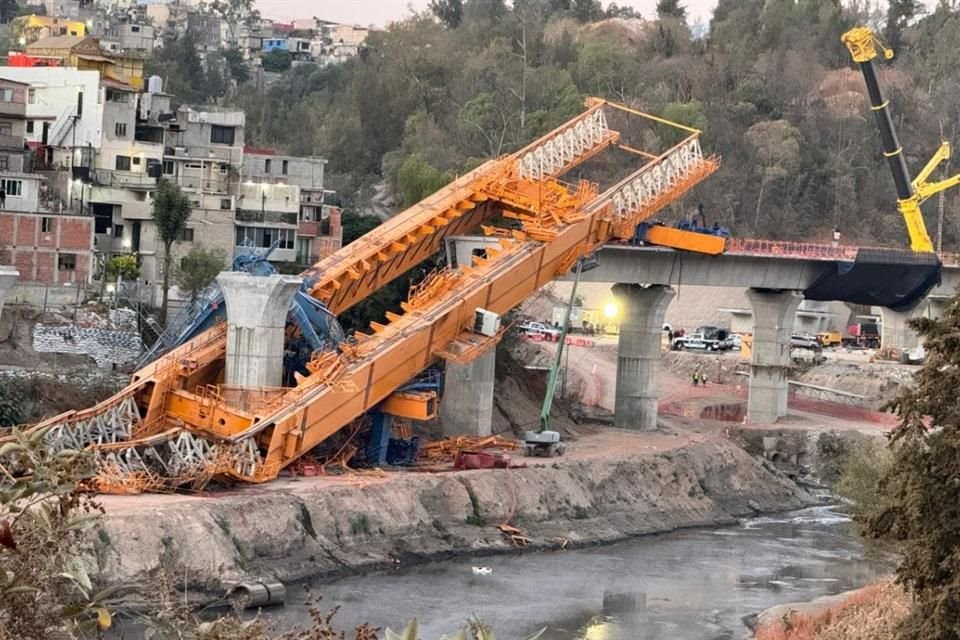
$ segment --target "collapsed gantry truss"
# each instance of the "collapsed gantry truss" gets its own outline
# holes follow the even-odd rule
[[[439,251],[445,238],[482,229],[499,242],[470,265],[438,271],[413,289],[400,314],[389,314],[385,324],[372,323],[370,334],[358,333],[336,351],[317,353],[293,388],[234,390],[222,384],[226,339],[225,326],[217,326],[135,373],[130,384],[115,396],[90,409],[67,412],[33,427],[47,429],[46,442],[53,448],[89,448],[96,459],[98,488],[105,493],[162,490],[188,485],[197,486],[218,475],[252,483],[272,480],[286,466],[369,411],[438,359],[468,360],[490,347],[494,339],[480,339],[470,331],[476,307],[504,314],[608,240],[632,236],[635,226],[675,200],[718,168],[718,159],[703,156],[697,131],[599,99],[589,99],[587,111],[513,155],[485,163],[309,269],[304,275],[316,280],[311,294],[338,315]],[[607,123],[612,112],[685,131],[686,138],[661,154],[638,152],[648,160],[640,169],[601,193],[593,183],[564,184],[557,178],[612,146],[634,152]],[[516,221],[508,230],[492,223],[501,214]]]

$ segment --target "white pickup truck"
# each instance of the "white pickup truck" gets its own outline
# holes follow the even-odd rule
[[[675,338],[671,346],[673,350],[693,349],[711,351],[719,351],[723,349],[724,345],[722,340],[705,338],[702,333],[694,333]]]
[[[560,330],[546,324],[538,322],[528,322],[520,325],[519,329],[526,335],[541,335],[552,341],[558,340],[561,332]]]

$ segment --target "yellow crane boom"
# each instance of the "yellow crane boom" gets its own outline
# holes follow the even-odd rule
[[[853,59],[860,67],[866,83],[872,111],[875,115],[880,132],[884,154],[892,172],[898,195],[898,208],[904,218],[913,252],[932,253],[934,249],[922,217],[921,204],[931,196],[960,183],[960,174],[935,182],[927,182],[930,176],[942,162],[950,157],[951,149],[949,142],[944,141],[915,179],[911,180],[889,110],[889,101],[884,98],[880,89],[873,62],[878,55],[878,46],[882,51],[885,59],[893,58],[893,51],[883,46],[868,27],[856,27],[843,34],[842,39]]]

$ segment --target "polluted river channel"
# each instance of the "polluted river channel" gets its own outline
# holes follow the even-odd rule
[[[619,543],[567,551],[456,559],[399,569],[391,572],[344,578],[288,589],[287,606],[262,611],[274,629],[287,630],[308,620],[303,603],[315,594],[323,595],[322,608],[342,607],[335,618],[339,628],[351,628],[362,621],[399,631],[410,617],[419,620],[423,640],[434,640],[459,628],[467,617],[476,616],[492,626],[500,639],[514,640],[547,626],[547,640],[738,640],[751,637],[744,620],[773,605],[809,600],[859,587],[890,571],[890,564],[866,559],[848,519],[828,506],[785,514],[744,520],[737,526],[687,530],[633,539]],[[473,567],[490,568],[489,574],[477,576]]]

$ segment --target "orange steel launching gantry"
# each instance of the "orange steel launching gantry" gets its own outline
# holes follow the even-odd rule
[[[718,159],[702,155],[698,131],[598,99],[589,99],[585,112],[515,154],[483,164],[306,271],[317,282],[310,293],[338,315],[437,252],[446,237],[482,229],[499,243],[471,265],[436,272],[412,289],[401,314],[389,313],[386,324],[372,323],[369,333],[358,333],[335,350],[314,353],[306,374],[290,388],[237,389],[223,384],[226,330],[222,323],[135,373],[128,387],[94,408],[61,414],[34,427],[47,429],[46,442],[54,448],[89,448],[96,459],[98,487],[105,492],[136,492],[196,486],[218,476],[255,483],[271,480],[286,466],[393,395],[396,390],[439,359],[468,361],[497,341],[471,332],[475,308],[505,313],[553,279],[567,272],[577,260],[613,238],[630,238],[636,225],[676,200],[718,168]],[[594,183],[565,184],[558,177],[612,147],[639,154],[646,164],[601,193]],[[669,127],[687,137],[662,153],[640,152],[626,144],[607,122],[613,115],[633,127]],[[502,215],[515,221],[509,229],[493,224]]]

